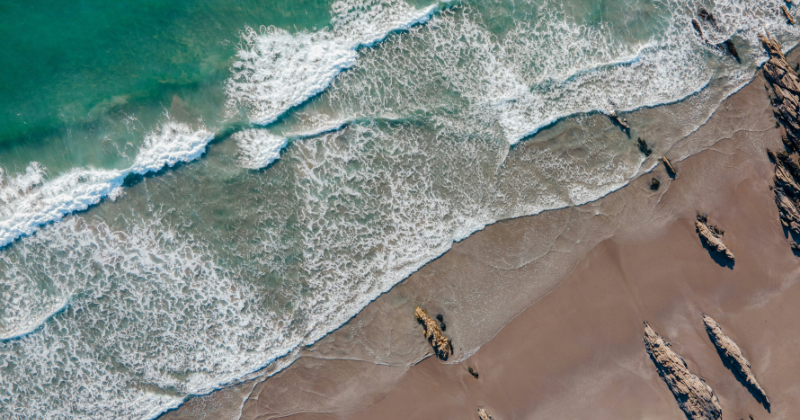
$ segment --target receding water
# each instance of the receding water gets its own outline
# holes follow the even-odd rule
[[[757,32],[766,29],[790,47],[800,38],[772,1],[627,0],[614,2],[518,0],[437,2],[386,0],[230,2],[90,1],[0,5],[5,22],[0,31],[5,53],[0,59],[0,168],[0,399],[0,418],[152,418],[187,398],[235,381],[336,328],[379,295],[461,239],[495,221],[592,201],[622,186],[654,163],[638,153],[634,138],[645,135],[660,154],[704,121],[719,101],[749,81],[765,56],[758,45]],[[672,116],[656,123],[628,114],[635,131],[628,137],[603,114],[688,101],[697,111],[681,114],[681,130],[658,131]],[[718,23],[703,22],[704,39],[690,25],[701,6],[713,12]],[[740,63],[715,45],[732,37],[741,55]]]

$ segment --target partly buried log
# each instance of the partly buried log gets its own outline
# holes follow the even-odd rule
[[[666,156],[663,156],[661,159],[664,164],[665,167],[670,175],[675,176],[677,173],[676,169],[673,166]]]
[[[656,333],[646,322],[645,325],[644,341],[648,352],[658,371],[659,375],[667,384],[684,413],[689,420],[716,420],[721,418],[721,409],[719,401],[713,389],[689,370],[684,359],[670,348],[663,338]]]
[[[696,222],[696,229],[702,241],[712,250],[722,254],[731,261],[734,261],[734,255],[721,240],[721,236],[725,233],[722,230],[715,226],[707,224],[707,216],[698,214]]]
[[[442,360],[446,360],[452,353],[452,346],[449,339],[442,334],[441,330],[436,321],[429,317],[423,309],[418,306],[415,309],[415,318],[424,326],[424,333],[425,337],[432,346],[436,355]]]
[[[707,333],[710,339],[715,346],[720,356],[732,369],[734,373],[739,379],[745,383],[747,387],[760,403],[769,408],[769,400],[765,392],[756,379],[752,372],[750,363],[744,356],[739,346],[731,339],[723,333],[718,323],[704,313],[703,318]]]

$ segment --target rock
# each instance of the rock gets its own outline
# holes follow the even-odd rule
[[[608,114],[612,121],[621,126],[624,131],[629,131],[630,127],[625,119],[621,119],[617,114],[616,112],[612,110],[612,111]]]
[[[784,14],[788,21],[791,25],[794,25],[794,19],[791,15],[788,9],[785,5],[781,5],[781,8]]]
[[[791,241],[790,244],[791,249],[796,252],[800,252],[800,246],[797,242],[793,241]]]
[[[645,140],[638,138],[637,143],[638,143],[638,147],[641,153],[642,153],[646,156],[650,156],[652,152],[652,148],[649,147]]]
[[[736,48],[732,40],[730,39],[729,39],[722,43],[722,45],[726,51],[738,61],[741,61],[740,57]]]
[[[709,420],[721,418],[721,409],[719,401],[712,388],[689,370],[684,359],[672,350],[662,337],[655,333],[649,324],[645,323],[644,341],[647,351],[657,368],[659,375],[667,384],[684,413],[689,420]]]
[[[702,39],[703,35],[703,32],[700,24],[696,19],[692,19],[692,24],[695,30],[699,35]]]
[[[725,232],[715,226],[711,225],[712,226],[707,225],[707,221],[706,217],[702,215],[698,215],[698,219],[696,222],[696,229],[704,243],[710,248],[715,251],[725,255],[725,257],[732,261],[734,260],[734,255],[722,241],[720,237]]]
[[[660,187],[661,182],[656,178],[652,178],[650,186],[650,189],[654,191],[657,191]]]
[[[486,410],[482,408],[478,408],[478,413],[480,420],[491,420],[492,418],[486,411]]]
[[[701,7],[699,10],[698,16],[705,21],[709,23],[716,28],[718,26],[715,17],[709,12],[706,9]]]
[[[479,379],[479,373],[471,368],[473,367],[468,367],[468,370],[471,375],[476,379]]]
[[[674,175],[673,176],[677,174],[677,172],[671,163],[666,157],[667,156],[663,156],[661,159],[670,175]]]
[[[782,225],[794,233],[800,236],[800,213],[793,201],[789,199],[781,188],[774,188],[775,196],[775,201],[779,211],[779,215]]]
[[[415,309],[415,318],[424,326],[424,336],[433,347],[436,354],[441,360],[446,360],[452,352],[452,347],[449,339],[444,336],[436,322],[428,316],[426,312],[418,306]]]
[[[750,363],[744,356],[740,348],[734,341],[724,334],[717,322],[710,317],[704,314],[703,319],[708,336],[725,362],[729,364],[737,377],[747,384],[747,388],[756,396],[756,399],[763,403],[767,407],[769,407],[769,401],[765,392],[756,379],[752,372]]]

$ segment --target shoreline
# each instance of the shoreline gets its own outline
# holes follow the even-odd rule
[[[547,292],[527,284],[527,297],[541,295],[533,300],[518,299],[513,306],[518,312],[505,312],[508,321],[500,324],[489,340],[479,346],[473,357],[477,357],[509,329],[514,329],[523,315],[559,291],[589,257],[571,258],[565,254],[590,254],[606,241],[632,235],[620,225],[657,224],[648,235],[663,235],[664,226],[688,219],[668,213],[654,218],[653,213],[631,210],[627,202],[643,201],[655,210],[674,182],[681,182],[683,160],[675,160],[679,173],[674,181],[663,173],[663,165],[644,171],[626,185],[590,203],[497,222],[454,244],[452,248],[373,301],[346,324],[311,346],[301,349],[298,359],[268,381],[258,378],[190,400],[177,409],[164,414],[161,418],[213,418],[213,412],[242,410],[243,418],[271,406],[269,412],[279,417],[299,418],[314,412],[353,413],[353,407],[366,407],[391,395],[403,394],[398,389],[420,370],[429,373],[443,367],[452,367],[471,362],[472,358],[458,364],[441,364],[433,358],[412,318],[402,319],[403,307],[419,303],[431,311],[443,313],[448,326],[447,336],[456,336],[456,357],[461,352],[457,345],[468,337],[469,324],[480,325],[479,311],[460,311],[456,308],[464,301],[508,303],[488,291],[480,276],[490,270],[499,273],[520,270],[531,264],[550,270],[546,276],[563,278]],[[760,69],[754,80],[726,99],[705,123],[688,136],[714,139],[709,149],[692,155],[684,161],[700,159],[712,153],[730,131],[730,138],[753,129],[746,126],[732,131],[725,125],[735,121],[742,127],[741,118],[727,115],[734,97],[747,96],[759,105],[739,103],[740,108],[753,107],[762,124],[774,121],[765,92],[758,90],[764,82]],[[382,379],[362,378],[370,383],[367,397],[354,389],[346,396],[338,395],[325,400],[309,402],[280,390],[311,387],[309,375],[317,380],[324,378],[329,385],[320,395],[330,394],[337,386],[334,377],[356,372],[370,371]],[[662,188],[653,196],[642,186],[653,173],[661,178]],[[560,223],[561,231],[550,233],[550,249],[541,249],[542,230]],[[773,149],[781,144],[778,129],[763,128],[762,133],[771,133]],[[493,262],[482,261],[483,267],[476,268],[472,258],[501,257]],[[452,281],[449,285],[425,285],[425,281],[441,278]],[[691,144],[686,138],[673,145],[670,150],[679,150]],[[526,238],[519,231],[522,227],[537,232],[537,237]],[[470,280],[452,279],[452,271],[476,278]],[[470,289],[470,285],[477,286],[477,293],[461,292],[453,289]],[[605,219],[613,219],[614,223],[598,222],[597,215]],[[764,150],[753,159],[767,160]],[[727,119],[732,121],[711,124],[712,120]],[[497,249],[516,250],[498,255]],[[258,396],[269,394],[269,404]],[[388,334],[390,343],[381,344]],[[584,238],[599,244],[583,243]],[[771,175],[760,180],[767,184]],[[770,199],[766,205],[775,207]],[[237,408],[236,400],[244,402]],[[672,336],[667,329],[662,334]],[[694,253],[706,252],[701,248]]]

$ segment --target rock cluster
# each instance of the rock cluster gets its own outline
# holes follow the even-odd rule
[[[769,401],[765,392],[756,379],[752,372],[750,363],[744,356],[740,348],[734,341],[724,334],[717,322],[710,317],[704,314],[703,319],[708,336],[725,362],[730,365],[735,375],[746,384],[748,389],[761,401],[768,407]]]
[[[707,215],[703,214],[698,214],[696,222],[696,229],[702,241],[712,250],[722,254],[727,258],[732,261],[734,260],[734,255],[720,239],[724,235],[724,231],[717,226],[708,224]]]
[[[719,401],[713,389],[689,370],[684,359],[671,349],[664,339],[653,330],[649,324],[645,323],[644,341],[647,351],[657,368],[660,376],[667,384],[687,418],[691,420],[712,420],[721,418],[721,409]]]
[[[762,43],[770,56],[769,60],[764,66],[764,73],[775,93],[773,100],[775,114],[786,130],[782,140],[788,151],[775,153],[768,151],[769,158],[775,163],[774,187],[775,201],[778,208],[781,222],[783,226],[795,234],[800,236],[800,187],[800,162],[797,155],[800,150],[800,124],[797,119],[800,112],[800,80],[795,72],[788,63],[780,45],[776,40],[768,36],[760,35]]]
[[[437,322],[430,318],[424,310],[418,306],[415,309],[415,316],[419,323],[423,325],[424,329],[424,336],[432,346],[436,354],[440,359],[445,360],[452,354],[452,347],[449,339],[444,336]]]

